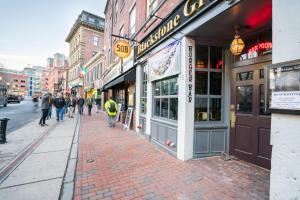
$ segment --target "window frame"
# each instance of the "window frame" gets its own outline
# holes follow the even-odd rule
[[[93,45],[94,47],[98,47],[99,45],[99,36],[97,35],[93,35]]]
[[[163,79],[157,80],[152,82],[153,86],[153,92],[152,105],[153,103],[152,110],[152,117],[154,118],[177,123],[178,119],[178,99],[179,101],[178,93],[179,87],[177,87],[177,95],[170,95],[170,86],[171,88],[170,80],[176,78],[178,84],[179,78],[178,74],[174,76],[171,76]],[[177,119],[171,119],[170,116],[170,103],[171,99],[177,99]],[[161,116],[162,106],[162,99],[168,99],[168,117],[163,117]],[[164,81],[166,80],[169,82],[168,87],[168,94],[166,95],[162,95],[162,81]],[[156,99],[160,99],[159,114],[160,112],[159,116],[155,115],[155,109],[156,105],[155,103]],[[160,95],[156,95],[155,92],[155,85],[158,81],[159,82],[160,88]]]
[[[196,72],[207,72],[207,94],[196,94],[196,88],[195,91],[195,102],[197,98],[202,99],[206,99],[207,119],[206,121],[196,121],[196,112],[194,111],[194,120],[195,125],[210,124],[215,124],[224,123],[224,100],[225,94],[224,96],[225,84],[225,66],[224,57],[225,59],[224,52],[224,48],[215,46],[203,45],[199,45],[202,46],[207,46],[208,48],[208,53],[207,68],[196,68],[195,66],[195,78],[196,76]],[[220,95],[210,94],[210,89],[211,83],[210,84],[211,77],[211,73],[213,72],[222,73],[221,87],[221,93]],[[211,47],[221,48],[222,52],[222,63],[223,61],[222,69],[215,69],[211,67]],[[221,119],[218,121],[214,121],[210,120],[210,101],[213,99],[220,99],[221,101]],[[196,105],[195,103],[194,110],[195,110],[196,109]],[[196,51],[196,55],[197,57],[197,53]]]
[[[159,5],[159,1],[157,0],[148,0],[147,3],[147,8],[148,14],[147,12],[148,16],[149,16],[154,13],[154,12],[158,6]],[[153,8],[154,4],[156,4],[155,7],[154,6]]]
[[[140,90],[141,90],[140,103],[140,111],[141,115],[146,115],[147,113],[147,96],[148,92],[147,88],[148,82],[148,63],[144,63],[141,67],[142,68],[141,73],[141,82],[142,86]],[[143,108],[142,110],[142,101],[144,101],[146,105],[144,108],[145,112],[142,112]],[[145,90],[144,91],[144,86],[147,89]]]
[[[130,10],[129,13],[129,37],[133,37],[134,34],[135,36],[136,30],[136,4],[133,4],[133,5]],[[133,13],[133,10],[135,14],[133,15],[135,15],[134,18],[134,23],[133,25],[131,20],[132,20],[131,14]],[[134,32],[131,31],[134,29]]]

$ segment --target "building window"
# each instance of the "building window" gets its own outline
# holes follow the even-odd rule
[[[119,10],[118,5],[118,0],[116,0],[115,5],[115,24],[117,21],[117,15]]]
[[[94,46],[98,46],[99,42],[99,37],[95,35],[93,38],[93,44]]]
[[[142,79],[141,96],[141,100],[140,104],[141,108],[141,114],[146,114],[147,110],[147,85],[148,69],[147,64],[144,64],[142,67]]]
[[[149,15],[153,14],[153,13],[156,8],[158,4],[158,0],[148,0],[148,7],[149,13],[148,11]]]
[[[154,84],[154,90],[155,88],[154,95],[154,116],[171,119],[172,120],[177,120],[178,118],[178,76],[174,77],[157,81]]]
[[[222,95],[223,69],[223,52],[222,48],[216,47],[201,46],[197,46],[196,49],[195,85],[195,97],[196,95],[195,104],[195,121],[197,122],[222,121]]]
[[[134,5],[135,6],[131,9],[130,13],[129,17],[130,15],[130,29],[129,31],[130,37],[135,33],[135,29],[136,15],[136,6]]]
[[[88,21],[91,23],[95,23],[95,19],[90,17],[89,16]]]
[[[124,25],[122,25],[120,29],[120,36],[124,36]]]

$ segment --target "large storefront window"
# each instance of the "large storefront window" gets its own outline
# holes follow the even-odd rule
[[[178,118],[178,76],[174,77],[157,81],[154,84],[154,116],[166,118],[173,120],[177,120]]]
[[[144,64],[142,67],[142,85],[141,90],[142,88],[141,95],[141,114],[146,114],[147,110],[147,80],[148,76],[147,71],[147,64]]]
[[[201,122],[216,121],[222,121],[222,95],[223,69],[223,53],[222,48],[216,47],[200,46],[200,45],[196,47],[196,51],[195,84],[195,93],[196,97],[195,104],[195,121]]]

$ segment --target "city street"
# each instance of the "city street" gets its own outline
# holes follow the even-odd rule
[[[24,100],[19,104],[15,103],[11,103],[7,104],[7,107],[0,107],[0,118],[4,118],[5,117],[11,119],[8,121],[7,134],[8,134],[13,131],[18,129],[31,122],[40,117],[41,113],[39,107],[34,113],[33,110],[33,105],[31,101],[32,100]]]

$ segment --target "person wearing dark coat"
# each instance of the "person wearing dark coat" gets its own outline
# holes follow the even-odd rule
[[[59,94],[59,95],[54,101],[54,105],[56,108],[56,119],[58,123],[61,119],[62,122],[63,118],[64,114],[65,114],[65,109],[64,111],[65,106],[66,102],[65,104],[65,100],[62,95],[63,94]]]
[[[83,110],[85,101],[82,97],[83,96],[80,96],[77,102],[78,106],[78,112],[81,116],[83,114]]]
[[[41,105],[42,115],[39,122],[39,125],[43,126],[48,125],[45,122],[46,118],[48,114],[48,110],[50,105],[50,98],[48,93],[47,93],[43,96]]]

